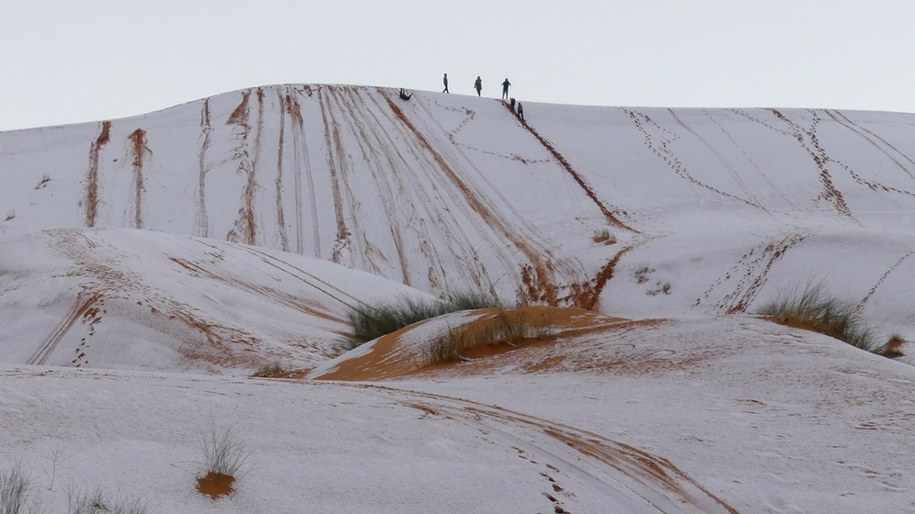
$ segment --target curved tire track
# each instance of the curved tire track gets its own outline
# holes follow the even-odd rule
[[[623,443],[606,438],[596,433],[492,405],[430,393],[406,390],[380,385],[335,383],[340,386],[369,389],[391,395],[398,404],[420,410],[424,417],[434,416],[478,426],[488,431],[496,431],[506,438],[520,440],[548,456],[550,460],[559,459],[564,467],[573,469],[602,484],[612,491],[627,491],[645,502],[646,510],[665,512],[716,512],[736,514],[736,510],[667,459]],[[570,450],[570,454],[564,455],[552,444],[542,447],[542,435]],[[554,464],[548,464],[548,468],[557,472],[560,468]],[[582,461],[588,461],[591,465],[586,466]],[[550,498],[557,507],[559,502]]]

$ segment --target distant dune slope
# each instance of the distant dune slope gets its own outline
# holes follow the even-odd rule
[[[228,371],[235,369],[249,375],[253,369],[276,362],[283,366],[309,368],[343,351],[341,345],[350,329],[346,319],[348,311],[399,295],[422,299],[429,296],[388,280],[321,260],[249,246],[172,234],[140,230],[58,229],[0,238],[0,345],[2,362],[77,367],[147,369],[170,371]]]
[[[910,269],[915,243],[915,116],[906,114],[785,109],[661,109],[561,106],[525,102],[527,119],[522,122],[499,100],[418,92],[407,102],[385,88],[320,85],[280,85],[236,91],[138,117],[87,124],[0,133],[0,208],[2,232],[59,227],[123,227],[152,229],[288,251],[354,267],[430,293],[474,289],[521,301],[575,306],[628,316],[744,312],[775,292],[805,279],[835,283],[840,294],[896,329],[912,323],[884,310],[895,305],[884,292]],[[869,248],[875,259],[865,261],[823,242],[822,233],[844,241],[843,248]],[[845,289],[844,277],[830,274],[855,264],[857,278]],[[803,247],[816,264],[792,256]]]

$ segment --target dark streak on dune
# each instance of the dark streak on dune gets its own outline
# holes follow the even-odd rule
[[[458,175],[456,171],[447,163],[445,159],[416,127],[385,91],[379,90],[395,115],[415,136],[421,145],[431,156],[452,183],[462,194],[468,205],[491,226],[499,231],[509,241],[525,255],[530,262],[530,266],[523,266],[521,271],[524,278],[524,288],[519,288],[520,302],[532,301],[545,302],[550,305],[557,305],[556,285],[552,283],[552,275],[547,264],[541,261],[540,256],[506,226],[500,220],[478,197]]]
[[[72,327],[78,319],[84,316],[88,313],[95,303],[102,299],[102,294],[99,292],[92,292],[82,291],[78,293],[72,309],[33,356],[29,359],[28,364],[33,365],[41,365],[45,363],[50,355],[66,334]]]
[[[140,229],[144,228],[142,202],[145,189],[145,181],[143,173],[144,157],[145,153],[151,153],[147,145],[146,134],[144,130],[138,128],[130,134],[129,138],[131,142],[131,151],[133,155],[134,187],[135,192],[134,199],[134,228]]]
[[[249,103],[251,90],[247,90],[242,95],[242,100],[229,117],[227,123],[239,127],[237,135],[238,142],[233,151],[233,158],[238,159],[238,166],[235,173],[245,175],[245,186],[243,190],[238,216],[233,227],[227,234],[226,239],[233,242],[243,242],[247,244],[255,244],[256,228],[254,213],[254,192],[256,188],[254,173],[254,164],[251,160],[248,149],[248,139],[250,130],[249,117]],[[262,98],[259,93],[258,97]]]
[[[208,237],[208,228],[209,224],[207,216],[205,191],[206,193],[206,184],[205,177],[208,170],[206,166],[206,158],[210,142],[210,137],[212,132],[211,117],[209,106],[209,99],[207,98],[203,103],[200,122],[203,138],[198,156],[197,210],[195,222],[195,235],[201,237]]]
[[[314,185],[309,165],[308,149],[305,137],[304,121],[299,101],[293,96],[294,90],[292,94],[287,93],[284,104],[287,114],[292,117],[293,141],[294,174],[296,229],[296,253],[304,254],[305,249],[304,245],[305,241],[303,232],[304,208],[302,197],[303,179],[303,171],[310,196],[311,204],[311,215],[313,242],[313,255],[318,258],[322,258],[320,242],[319,218],[317,210]],[[307,89],[308,96],[312,95],[311,90]]]
[[[639,233],[639,231],[627,225],[617,218],[616,214],[610,211],[607,207],[581,175],[571,165],[568,161],[555,147],[552,143],[545,138],[524,120],[517,116],[515,112],[509,104],[503,102],[503,104],[518,120],[522,127],[526,129],[536,139],[537,139],[562,167],[582,189],[588,197],[595,203],[609,223],[615,226],[635,233]],[[624,212],[618,212],[618,214],[627,214]]]
[[[100,133],[90,146],[89,163],[89,168],[87,174],[86,201],[86,226],[91,227],[95,226],[97,214],[98,196],[98,188],[99,154],[102,148],[110,139],[110,134],[111,122],[106,120],[100,124]]]
[[[283,162],[284,154],[285,134],[287,107],[289,100],[289,95],[283,97],[282,92],[278,91],[279,101],[280,101],[279,132],[278,138],[276,164],[277,169],[275,183],[275,199],[277,211],[277,224],[280,240],[280,246],[283,251],[289,251],[285,217],[283,206]]]
[[[615,254],[611,260],[604,266],[595,278],[593,289],[590,289],[590,294],[580,299],[578,303],[584,308],[588,310],[596,310],[600,296],[604,287],[614,275],[616,267],[623,256],[644,243],[644,241],[624,247]]]
[[[340,185],[342,169],[344,165],[342,161],[346,154],[340,136],[336,120],[333,120],[325,90],[328,86],[318,89],[319,100],[324,128],[324,134],[326,150],[326,159],[331,177],[331,181],[337,232],[335,245],[331,257],[332,262],[339,263],[342,249],[348,246],[350,234],[344,218],[344,209]]]

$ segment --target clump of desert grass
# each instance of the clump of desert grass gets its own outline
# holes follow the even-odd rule
[[[555,333],[548,320],[541,317],[534,317],[525,310],[499,308],[498,312],[494,315],[460,327],[450,327],[429,342],[423,349],[423,360],[425,364],[437,364],[457,361],[462,359],[462,354],[472,348],[486,344],[502,344],[510,346],[520,346],[528,342],[555,338]]]
[[[247,460],[249,452],[243,440],[232,427],[221,429],[212,421],[209,430],[201,436],[201,447],[204,459],[206,473],[197,477],[198,491],[214,499],[230,494],[234,491],[233,485],[240,470]]]
[[[883,345],[878,346],[873,329],[866,324],[858,310],[853,304],[839,299],[828,293],[822,283],[806,285],[803,290],[797,290],[791,294],[781,295],[774,300],[765,304],[758,310],[758,314],[764,315],[781,324],[796,326],[809,329],[843,341],[857,348],[888,357],[901,355],[899,348],[903,342],[900,336],[898,343],[893,340]]]
[[[365,306],[352,309],[348,316],[352,329],[352,337],[355,346],[396,331],[411,324],[445,314],[459,311],[497,307],[502,304],[493,296],[480,293],[468,292],[449,295],[445,299],[427,300],[416,300],[405,297],[399,297],[386,304],[374,306]]]
[[[905,355],[901,350],[902,346],[906,341],[900,334],[892,334],[886,343],[873,350],[873,353],[889,358],[894,359],[902,357]]]
[[[16,462],[11,468],[0,473],[0,511],[4,514],[17,514],[26,512],[26,505],[29,492],[32,482],[30,475],[22,468],[21,462]]]
[[[142,499],[128,498],[112,498],[106,493],[99,489],[90,492],[70,487],[68,491],[68,514],[145,514],[149,511],[146,504]]]

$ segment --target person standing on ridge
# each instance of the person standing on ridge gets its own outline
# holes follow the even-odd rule
[[[517,104],[517,114],[521,121],[524,121],[524,116],[522,104],[519,101]]]
[[[448,88],[448,78],[447,73],[444,73],[443,82],[444,86],[443,93],[447,93],[451,94]]]
[[[511,85],[508,79],[506,78],[501,85],[502,85],[502,99],[504,100],[508,98],[509,86]]]
[[[478,97],[481,96],[482,83],[481,78],[482,77],[478,76],[475,81],[474,85],[474,89],[478,92]]]

